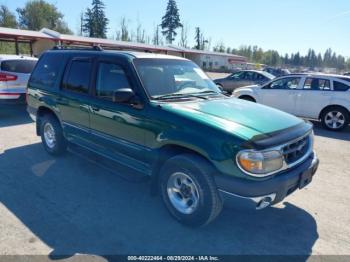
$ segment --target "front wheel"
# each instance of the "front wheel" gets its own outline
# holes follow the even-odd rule
[[[349,123],[349,113],[345,110],[343,108],[337,107],[333,107],[328,109],[327,109],[323,114],[321,118],[322,122],[322,125],[327,129],[334,131],[339,131],[345,128]]]
[[[161,170],[160,184],[162,196],[165,205],[173,217],[181,223],[191,226],[202,226],[208,224],[216,218],[222,209],[222,201],[220,197],[213,178],[212,175],[213,168],[203,159],[195,155],[189,154],[182,154],[174,157],[168,160],[164,165]]]

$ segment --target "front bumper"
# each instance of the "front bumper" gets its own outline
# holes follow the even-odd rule
[[[290,170],[287,170],[268,179],[260,181],[241,179],[225,176],[216,176],[215,181],[222,196],[225,200],[230,199],[240,200],[240,202],[244,202],[248,205],[254,205],[257,209],[261,209],[260,204],[264,201],[268,200],[269,204],[267,205],[262,205],[263,208],[280,202],[286,197],[295,191],[304,187],[310,183],[318,168],[319,160],[314,152],[312,153],[304,162]]]

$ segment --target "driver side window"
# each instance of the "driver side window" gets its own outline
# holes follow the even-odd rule
[[[297,89],[300,83],[301,79],[300,77],[288,77],[290,78],[285,78],[274,81],[264,88],[267,89],[271,89],[288,90],[293,90]]]
[[[236,80],[243,79],[245,76],[245,72],[240,72],[232,74],[230,78],[234,80]]]
[[[119,65],[111,63],[105,63],[103,62],[99,64],[96,82],[96,96],[106,100],[113,101],[114,92],[120,89],[131,88],[130,84],[124,71]]]

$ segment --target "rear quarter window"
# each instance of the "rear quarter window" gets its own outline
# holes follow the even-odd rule
[[[334,91],[348,91],[350,88],[350,86],[340,82],[336,81],[333,82]]]
[[[36,60],[31,60],[20,59],[16,60],[12,60],[2,61],[1,64],[1,70],[4,71],[18,73],[30,74],[33,70],[37,62]]]
[[[50,88],[54,87],[63,71],[63,69],[66,60],[64,56],[61,54],[49,53],[51,54],[45,54],[41,57],[36,66],[30,78],[29,85],[38,87],[43,88]]]

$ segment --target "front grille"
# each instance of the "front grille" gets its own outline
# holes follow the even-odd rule
[[[282,150],[284,157],[285,161],[288,165],[296,162],[302,158],[307,154],[310,144],[310,136],[306,136],[298,140],[283,147]]]

